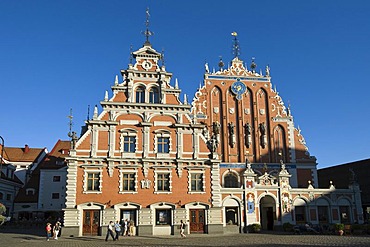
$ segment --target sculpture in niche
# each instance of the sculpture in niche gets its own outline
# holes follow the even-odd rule
[[[250,147],[252,141],[251,134],[252,129],[250,124],[248,123],[247,122],[244,126],[245,130],[245,143],[248,148]]]
[[[235,147],[234,146],[236,142],[235,130],[235,126],[233,122],[232,122],[228,124],[229,129],[229,133],[230,145],[231,147]]]
[[[208,141],[207,145],[208,149],[213,153],[211,154],[215,154],[216,151],[219,144],[220,127],[220,123],[216,121],[217,122],[213,122],[212,127],[212,131],[213,133],[210,140]]]
[[[212,130],[214,135],[219,135],[220,133],[220,124],[217,120],[216,122],[213,122],[212,126]]]
[[[265,123],[260,123],[259,126],[260,132],[261,134],[260,139],[260,143],[263,149],[264,148],[265,148],[267,140],[266,135],[266,127]]]
[[[283,212],[290,212],[291,208],[291,199],[289,198],[289,194],[287,193],[283,193],[282,196],[283,208]]]

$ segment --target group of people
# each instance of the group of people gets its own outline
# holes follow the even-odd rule
[[[105,240],[107,242],[110,235],[114,241],[119,240],[119,236],[133,236],[135,235],[134,221],[132,220],[128,221],[128,219],[123,220],[123,218],[121,223],[117,220],[115,223],[112,221],[109,222],[107,229],[107,234]]]
[[[47,223],[46,225],[46,229],[47,241],[49,241],[52,237],[56,240],[58,240],[58,236],[60,236],[61,228],[61,222],[58,220],[54,225],[53,227],[51,223]]]

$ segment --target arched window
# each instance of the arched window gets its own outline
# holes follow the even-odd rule
[[[145,103],[145,88],[141,86],[139,86],[138,88],[137,86],[136,93],[136,103]]]
[[[159,103],[159,92],[157,87],[152,87],[149,91],[149,103]]]
[[[240,187],[239,184],[238,180],[237,175],[231,172],[229,172],[229,173],[225,175],[224,180],[224,188],[238,188]]]

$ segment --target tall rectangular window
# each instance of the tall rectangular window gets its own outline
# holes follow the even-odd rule
[[[158,153],[169,153],[169,144],[170,142],[169,137],[158,137],[157,142],[157,147]]]
[[[88,173],[87,176],[87,190],[90,191],[100,191],[100,187],[99,189],[100,183],[100,174],[98,173]]]
[[[145,103],[145,91],[144,87],[141,87],[141,86],[137,88],[136,93],[136,103]]]
[[[124,152],[133,153],[135,152],[136,143],[136,139],[135,136],[124,136],[123,141],[123,150]]]
[[[199,173],[195,173],[191,174],[191,191],[199,191],[199,192],[203,191],[203,174]]]
[[[161,173],[157,174],[157,191],[170,191],[170,174],[168,173]]]
[[[127,173],[123,174],[123,181],[122,186],[123,186],[122,190],[125,191],[135,191],[135,174],[133,173]]]

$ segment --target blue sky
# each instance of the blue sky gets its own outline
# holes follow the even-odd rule
[[[173,72],[173,80],[177,77],[181,88],[191,99],[203,78],[204,63],[208,62],[210,69],[216,66],[221,55],[226,63],[232,59],[232,31],[237,31],[241,49],[241,59],[249,64],[252,57],[256,58],[257,70],[262,69],[268,64],[271,68],[272,83],[276,86],[286,105],[290,104],[295,126],[301,128],[311,155],[316,156],[320,168],[369,158],[369,132],[370,81],[367,76],[370,69],[370,1],[283,1],[247,1],[243,0],[229,1],[201,1],[193,0],[181,1],[159,0],[152,1],[86,0],[41,1],[37,0],[1,0],[0,5],[0,99],[1,105],[0,135],[5,139],[5,146],[16,146],[47,147],[50,151],[58,139],[66,140],[69,129],[67,116],[73,107],[74,129],[79,132],[87,117],[88,104],[92,107],[104,99],[104,94],[114,82],[114,76],[127,67],[129,60],[130,44],[135,51],[143,45],[145,38],[141,33],[145,28],[145,8],[150,7],[150,28],[155,34],[150,40],[156,51],[165,51],[167,71]]]

